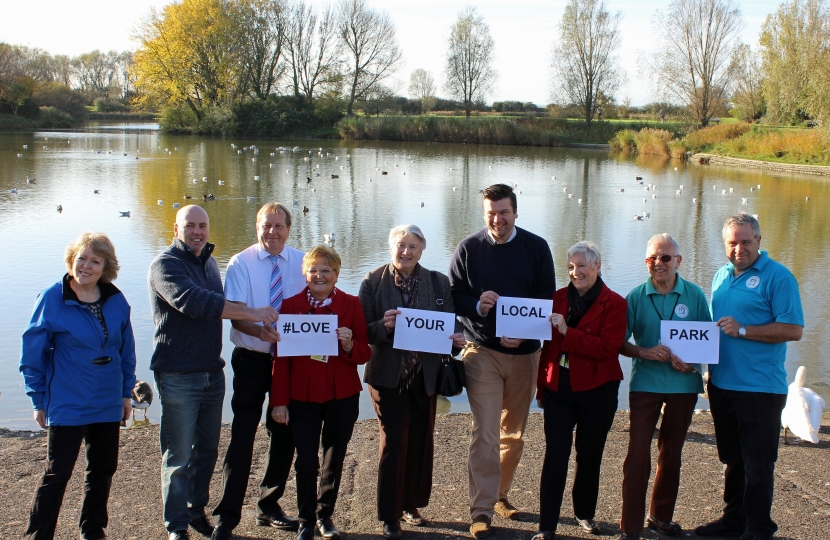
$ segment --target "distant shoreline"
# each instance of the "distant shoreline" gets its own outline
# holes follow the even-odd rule
[[[783,163],[722,156],[714,154],[702,153],[697,153],[690,157],[690,162],[700,165],[718,165],[754,169],[759,169],[767,171],[786,173],[807,174],[815,176],[830,176],[830,166]]]

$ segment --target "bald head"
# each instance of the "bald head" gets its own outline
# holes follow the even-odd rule
[[[177,213],[174,225],[174,235],[192,250],[198,257],[209,239],[209,219],[205,210],[197,205],[188,205],[181,208]]]

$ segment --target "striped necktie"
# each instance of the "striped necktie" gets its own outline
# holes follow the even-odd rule
[[[271,274],[270,283],[270,306],[278,312],[281,308],[283,297],[282,282],[282,278],[277,256],[273,255],[269,255],[268,257],[274,264]],[[270,350],[273,355],[275,344],[272,343]]]

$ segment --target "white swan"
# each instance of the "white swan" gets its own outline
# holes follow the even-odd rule
[[[804,366],[799,366],[794,381],[789,386],[786,405],[782,412],[781,421],[784,428],[785,444],[788,444],[787,435],[787,429],[803,440],[818,443],[818,430],[821,424],[822,410],[825,404],[825,400],[811,389],[805,387],[806,381],[806,370]]]

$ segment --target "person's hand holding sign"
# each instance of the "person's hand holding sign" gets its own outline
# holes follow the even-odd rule
[[[391,333],[395,327],[396,321],[396,316],[400,314],[401,310],[393,309],[385,312],[383,318],[384,325],[386,330],[387,334]]]
[[[510,338],[503,336],[500,341],[501,345],[506,348],[517,348],[525,340],[521,338]]]
[[[671,354],[671,364],[672,368],[679,372],[684,373],[691,373],[697,370],[690,365],[680,360],[680,358],[673,354]]]
[[[673,362],[673,357],[676,358],[668,347],[660,344],[649,348],[640,348],[638,357],[643,359],[662,362]]]
[[[466,336],[462,333],[456,333],[449,336],[453,341],[453,346],[457,348],[463,349],[466,345]]]
[[[271,414],[272,419],[276,422],[282,424],[288,425],[289,419],[288,406],[277,406],[272,409]]]
[[[719,320],[716,323],[726,335],[733,337],[739,337],[739,330],[742,325],[730,316],[719,318]]]
[[[344,351],[349,352],[352,350],[353,346],[352,338],[353,334],[352,330],[346,327],[336,328],[339,342],[340,341]]]
[[[495,305],[498,300],[499,296],[498,294],[492,291],[486,291],[481,295],[478,310],[483,316],[487,316],[489,312]]]
[[[557,313],[550,313],[549,320],[552,326],[557,330],[564,336],[567,331],[567,325],[563,316]]]

